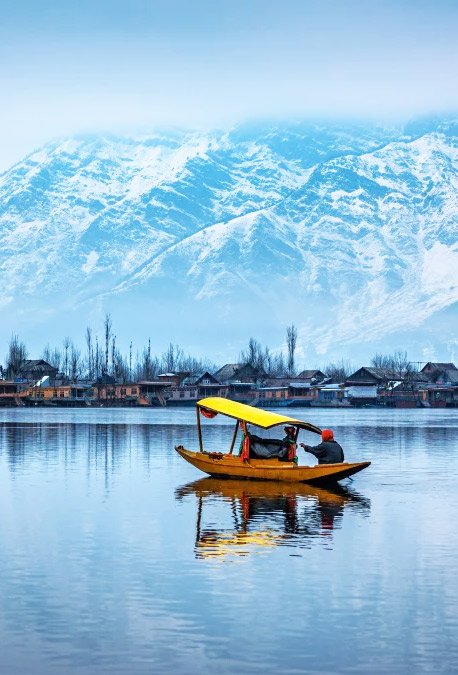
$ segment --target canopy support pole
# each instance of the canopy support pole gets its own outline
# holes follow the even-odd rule
[[[239,422],[237,420],[232,438],[229,454],[232,454],[234,449],[236,439],[238,431],[239,426]]]
[[[203,452],[203,448],[202,431],[201,427],[200,410],[198,406],[196,406],[197,426],[198,435],[199,445],[200,452]]]

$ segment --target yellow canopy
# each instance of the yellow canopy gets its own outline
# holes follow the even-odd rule
[[[257,408],[221,397],[208,397],[197,402],[197,406],[213,412],[220,413],[229,417],[244,421],[254,425],[265,429],[280,425],[292,425],[319,434],[321,433],[321,429],[314,425],[304,421]]]

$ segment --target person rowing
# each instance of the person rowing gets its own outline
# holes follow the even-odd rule
[[[344,462],[344,453],[340,444],[335,441],[333,431],[330,429],[324,429],[321,434],[322,442],[316,446],[311,446],[301,443],[300,445],[305,451],[310,453],[317,457],[319,464],[331,464]]]

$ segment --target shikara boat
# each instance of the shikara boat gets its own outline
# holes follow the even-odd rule
[[[197,429],[200,452],[194,452],[180,445],[174,447],[181,457],[203,472],[216,477],[293,482],[324,483],[334,482],[348,477],[368,467],[371,462],[324,464],[309,466],[298,465],[295,457],[298,435],[301,430],[321,434],[321,429],[310,423],[219,397],[211,397],[198,400],[196,407]],[[286,461],[277,457],[261,459],[250,456],[250,444],[253,431],[252,427],[264,429],[285,426],[294,428],[291,450]],[[214,418],[218,413],[236,420],[231,442],[228,452],[208,452],[204,450],[201,417]],[[239,454],[233,454],[239,431],[242,435]]]

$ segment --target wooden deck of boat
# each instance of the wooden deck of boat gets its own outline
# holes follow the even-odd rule
[[[350,476],[368,467],[370,462],[328,464],[321,464],[310,466],[301,466],[291,462],[283,462],[276,459],[251,459],[245,462],[241,461],[240,457],[228,454],[218,453],[193,452],[186,449],[182,446],[176,446],[175,449],[181,457],[203,472],[213,476],[219,477],[289,482],[294,483],[300,482],[321,483],[337,481]]]

